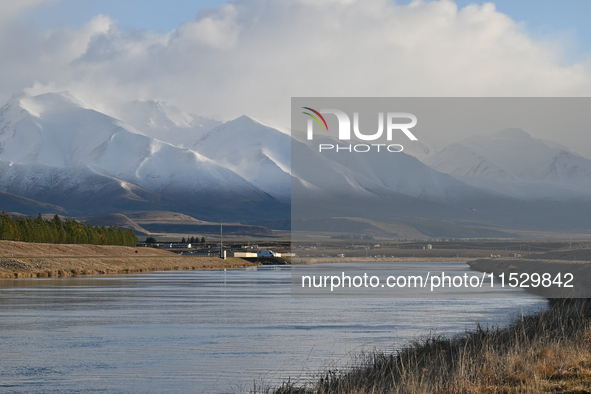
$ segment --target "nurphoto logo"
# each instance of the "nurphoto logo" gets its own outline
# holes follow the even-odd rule
[[[316,123],[321,130],[329,131],[328,124],[325,118],[322,114],[331,114],[335,115],[338,122],[338,139],[342,141],[351,141],[351,121],[349,116],[343,111],[335,109],[321,109],[318,111],[309,107],[301,107],[307,111],[301,112],[310,117],[307,122],[307,140],[313,140],[314,132],[314,123]],[[417,125],[417,117],[411,113],[397,112],[387,112],[385,117],[386,119],[386,140],[392,142],[394,131],[401,131],[412,141],[419,141],[409,129]],[[319,145],[319,152],[326,151],[332,151],[339,152],[343,151],[364,153],[373,150],[378,152],[385,151],[394,153],[403,151],[403,146],[399,144],[386,144],[382,143],[347,145],[331,144],[323,143]],[[384,112],[378,112],[378,130],[372,134],[365,134],[360,131],[359,122],[359,112],[353,112],[353,131],[354,135],[358,140],[365,141],[375,141],[381,138],[384,132]],[[401,124],[402,119],[411,120]]]

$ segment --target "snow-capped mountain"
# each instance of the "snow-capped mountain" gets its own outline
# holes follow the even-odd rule
[[[425,163],[437,171],[449,174],[465,182],[475,186],[488,189],[496,193],[522,198],[531,199],[557,198],[564,199],[587,196],[591,189],[591,160],[585,158],[556,143],[547,142],[533,137],[521,129],[506,129],[489,136],[474,136],[449,146],[436,154],[426,159]]]
[[[409,155],[423,162],[428,158],[434,155],[438,152],[437,147],[430,143],[424,141],[425,137],[421,136],[421,141],[415,141],[411,144],[406,144],[404,147],[404,153]]]
[[[176,107],[162,102],[150,100],[148,101],[137,101],[125,102],[117,106],[113,110],[113,116],[134,128],[145,135],[180,147],[189,148],[197,142],[205,133],[222,124],[222,122],[187,113]]]
[[[136,102],[123,105],[116,117],[99,112],[67,93],[50,93],[33,97],[25,94],[15,95],[0,111],[0,210],[10,210],[28,214],[59,212],[66,215],[91,216],[123,212],[172,211],[206,220],[286,221],[292,213],[304,219],[351,217],[385,220],[424,218],[428,220],[461,221],[466,225],[503,225],[534,228],[588,228],[591,221],[584,213],[591,212],[590,186],[591,162],[559,145],[537,140],[521,130],[506,130],[489,137],[474,137],[435,153],[426,145],[408,145],[410,154],[372,151],[360,154],[330,151],[318,152],[318,143],[338,144],[342,142],[329,137],[317,137],[312,143],[296,133],[291,135],[245,115],[223,124],[191,115],[159,102]],[[567,204],[558,202],[556,196],[570,200]]]
[[[334,150],[318,153],[318,144],[338,144],[336,140],[326,137],[314,138],[314,144],[296,135],[292,142],[292,155],[298,159],[292,160],[292,218],[355,217],[390,220],[394,218],[428,217],[435,219],[451,218],[474,221],[489,219],[504,203],[485,191],[467,184],[449,175],[437,172],[415,158],[402,152],[397,153],[369,152],[362,154],[352,154],[346,151],[338,153]]]
[[[31,198],[38,198],[44,196],[71,194],[80,196],[80,192],[105,190],[106,184],[119,189],[129,200],[138,199],[135,190],[144,190],[172,200],[181,199],[187,204],[193,203],[204,208],[212,205],[214,198],[218,207],[223,208],[233,205],[237,208],[246,203],[260,204],[277,203],[274,199],[232,171],[192,150],[181,148],[147,136],[118,120],[88,108],[80,101],[65,93],[51,93],[33,97],[23,95],[15,96],[0,111],[0,184],[1,190]]]
[[[262,123],[247,116],[242,116],[215,128],[206,134],[190,148],[233,171],[267,193],[282,201],[289,202],[291,193],[291,137],[276,129]]]
[[[403,152],[395,153],[387,153],[372,151],[361,154],[338,153],[334,150],[326,151],[321,155],[317,155],[311,145],[306,141],[301,140],[294,150],[298,155],[297,161],[293,163],[294,176],[320,188],[340,193],[346,193],[355,190],[379,194],[396,192],[404,195],[436,201],[454,201],[467,193],[475,192],[476,189],[460,181],[449,175],[435,171],[412,156]],[[325,136],[314,140],[314,146],[321,144],[339,144],[337,140]],[[332,186],[326,187],[327,181]]]

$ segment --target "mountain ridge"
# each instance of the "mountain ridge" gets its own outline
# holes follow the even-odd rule
[[[540,140],[519,129],[505,129],[488,136],[475,136],[453,144],[436,153],[425,144],[416,147],[414,156],[406,153],[369,152],[357,154],[349,152],[320,152],[295,131],[290,134],[245,115],[224,123],[200,117],[156,101],[136,102],[121,106],[119,113],[131,108],[127,116],[116,117],[95,110],[68,93],[49,93],[42,95],[15,94],[0,110],[0,204],[28,214],[56,212],[83,217],[150,211],[170,211],[211,222],[221,219],[249,223],[275,223],[284,230],[292,216],[302,224],[312,217],[333,224],[335,218],[351,217],[395,221],[417,218],[459,223],[466,228],[498,227],[556,229],[589,228],[586,212],[591,211],[591,161],[561,146]],[[318,136],[313,143],[340,143],[334,137]],[[199,225],[188,220],[187,225]]]

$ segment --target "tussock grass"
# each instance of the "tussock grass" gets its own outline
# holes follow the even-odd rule
[[[505,328],[477,326],[475,330],[454,337],[430,336],[418,339],[405,348],[393,353],[375,352],[360,354],[350,361],[350,367],[342,371],[328,370],[320,374],[316,381],[301,385],[295,385],[288,381],[278,388],[256,388],[250,392],[281,394],[304,394],[343,393],[353,394],[370,393],[454,393],[591,393],[591,300],[550,300],[550,309],[533,315],[520,317],[512,324]]]

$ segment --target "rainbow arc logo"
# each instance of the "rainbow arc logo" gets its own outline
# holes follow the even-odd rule
[[[311,108],[307,107],[301,107],[308,110],[312,112],[318,116],[318,117],[317,117],[312,114],[308,112],[301,112],[313,118],[318,124],[320,127],[322,131],[323,127],[318,118],[319,117],[321,119],[325,126],[327,131],[328,131],[328,128],[327,123],[323,116],[317,111]]]

